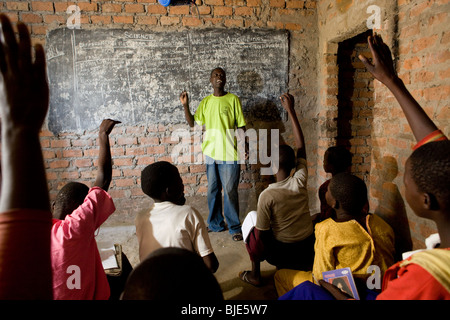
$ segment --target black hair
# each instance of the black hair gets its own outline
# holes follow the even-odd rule
[[[338,202],[342,209],[348,213],[357,215],[361,213],[363,208],[367,201],[367,189],[366,185],[362,179],[349,173],[344,172],[334,175],[330,181],[329,190],[334,199]]]
[[[413,152],[409,158],[410,162],[410,167],[411,177],[421,192],[432,194],[444,204],[446,208],[450,208],[450,185],[449,181],[450,173],[450,140],[438,141],[428,143],[420,147]]]
[[[325,155],[327,159],[328,164],[332,166],[335,173],[345,172],[352,164],[352,154],[346,147],[342,146],[332,146],[327,149]]]
[[[226,72],[223,68],[219,67],[217,67],[211,70],[210,77],[212,77],[213,73],[215,70],[219,70],[223,71],[226,76]]]
[[[150,197],[154,199],[160,199],[161,194],[166,191],[167,188],[171,186],[173,182],[179,175],[178,169],[172,164],[166,161],[161,161],[148,165],[141,173],[141,186],[144,193]]]
[[[122,299],[127,300],[149,300],[172,301],[207,301],[211,302],[223,301],[223,295],[219,284],[214,276],[205,264],[202,258],[196,253],[180,248],[169,247],[159,249],[153,252],[133,270],[128,279],[123,294]]]
[[[279,148],[279,164],[280,168],[283,168],[289,171],[296,167],[296,158],[294,150],[288,145],[280,145]]]
[[[70,214],[84,202],[84,200],[89,192],[89,187],[82,183],[76,182],[69,182],[59,191],[56,197],[55,201],[55,205],[59,210],[59,215],[58,219],[64,220],[66,216]]]

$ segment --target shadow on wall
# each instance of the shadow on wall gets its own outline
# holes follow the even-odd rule
[[[379,163],[377,163],[378,170],[376,192],[373,192],[374,197],[378,199],[378,206],[373,212],[383,218],[393,229],[395,234],[396,260],[401,260],[401,253],[412,250],[412,243],[410,230],[404,201],[399,191],[398,186],[392,181],[398,176],[398,167],[397,160],[391,156],[384,156]]]

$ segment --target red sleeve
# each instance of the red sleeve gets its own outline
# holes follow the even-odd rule
[[[16,209],[4,213],[0,213],[0,299],[52,299],[52,278],[50,258],[50,239],[51,221],[52,217],[50,212],[30,209]]]
[[[412,263],[404,267],[399,269],[398,277],[388,282],[385,290],[384,290],[377,296],[377,300],[435,300],[450,299],[450,294],[431,274],[421,267]]]
[[[447,140],[447,138],[440,129],[435,131],[429,134],[417,143],[413,148],[413,150],[415,150],[425,144],[430,142],[437,141],[443,141]]]

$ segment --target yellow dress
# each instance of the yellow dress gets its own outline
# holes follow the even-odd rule
[[[366,218],[366,223],[367,231],[355,220],[343,222],[337,222],[329,218],[315,225],[315,256],[312,272],[284,269],[277,271],[275,275],[275,284],[279,297],[304,281],[316,282],[323,277],[321,272],[350,267],[355,278],[367,279],[372,274],[367,272],[369,266],[374,265],[380,267],[380,273],[381,280],[385,272],[394,262],[394,233],[391,227],[381,218],[376,215],[369,214]]]

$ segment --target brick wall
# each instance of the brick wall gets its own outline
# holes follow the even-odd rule
[[[359,60],[358,55],[362,54],[369,57],[371,54],[367,42],[367,37],[371,31],[360,34],[354,37],[339,43],[337,56],[338,76],[338,115],[337,126],[336,145],[342,145],[348,147],[353,155],[351,172],[365,181],[368,187],[370,183],[371,153],[372,148],[371,139],[371,130],[373,119],[373,108],[374,102],[373,77],[366,69],[363,63]]]
[[[399,72],[409,89],[440,128],[448,135],[450,114],[448,105],[450,89],[449,49],[450,35],[449,0],[418,0],[340,1],[328,0],[314,1],[286,0],[197,0],[200,19],[194,7],[181,6],[164,8],[155,0],[144,0],[76,1],[81,10],[81,27],[86,29],[107,28],[124,28],[144,30],[178,30],[188,28],[256,28],[285,29],[290,30],[289,89],[296,99],[296,110],[306,137],[309,174],[309,191],[311,212],[318,209],[317,188],[328,177],[322,167],[323,155],[327,147],[336,144],[339,88],[337,58],[339,43],[366,31],[367,6],[374,3],[381,8],[381,34],[393,50]],[[394,98],[379,82],[373,81],[374,104],[371,123],[370,180],[370,199],[371,211],[394,213],[401,210],[406,211],[415,248],[423,247],[423,239],[436,230],[433,223],[415,216],[403,199],[404,190],[403,181],[404,164],[411,151],[414,139],[401,110]],[[141,195],[139,178],[141,169],[154,160],[169,159],[170,151],[178,144],[169,140],[172,131],[178,127],[187,128],[186,123],[163,127],[151,124],[141,127],[117,126],[111,136],[114,161],[114,176],[110,191],[118,205],[118,216],[127,221],[147,199]],[[92,182],[95,174],[91,166],[96,164],[97,149],[96,132],[72,133],[68,132],[55,137],[44,129],[41,137],[47,168],[49,185],[53,196],[64,183],[73,179]],[[44,43],[47,30],[65,27],[68,16],[66,9],[76,2],[38,1],[0,1],[0,10],[7,13],[13,21],[21,20],[29,24],[33,41]],[[260,178],[258,165],[242,166],[241,197],[241,214],[255,207],[258,194],[269,181]],[[178,164],[188,195],[205,195],[207,185],[204,165]],[[278,123],[250,122],[247,127],[257,129],[279,127],[283,139],[289,143],[293,141],[290,122]],[[194,147],[193,154],[187,157],[198,157],[199,149]]]
[[[448,101],[450,92],[449,67],[450,53],[449,46],[450,18],[449,20],[450,5],[449,1],[428,1],[410,0],[369,2],[365,1],[328,1],[319,1],[318,7],[319,31],[319,68],[320,72],[318,81],[321,107],[318,120],[320,141],[318,153],[320,158],[328,146],[336,144],[339,88],[337,58],[339,44],[358,35],[367,30],[366,20],[371,14],[366,12],[368,5],[375,4],[381,8],[381,28],[379,32],[391,48],[395,58],[398,72],[408,88],[436,124],[448,135],[450,118]],[[370,209],[388,219],[398,218],[408,230],[401,230],[402,234],[410,233],[414,248],[424,248],[424,239],[430,234],[438,231],[433,222],[419,218],[412,212],[404,199],[403,171],[405,162],[410,153],[415,140],[400,107],[391,93],[375,79],[373,83],[374,92],[373,119],[371,125],[371,149],[369,191]],[[320,181],[326,180],[327,176],[322,169],[319,173]],[[407,219],[402,218],[403,213]]]
[[[316,97],[316,81],[315,72],[317,39],[312,35],[317,34],[316,1],[254,0],[197,0],[198,12],[194,6],[162,7],[157,0],[71,1],[44,1],[12,1],[0,2],[0,10],[10,16],[11,20],[26,22],[30,29],[33,43],[45,43],[46,32],[56,28],[64,28],[71,14],[66,12],[68,7],[75,4],[80,8],[80,23],[82,29],[96,29],[119,28],[139,30],[171,30],[175,32],[187,28],[252,28],[285,29],[290,31],[290,58],[289,89],[296,99],[296,106],[310,146],[310,180],[314,181],[316,169],[314,152],[317,141],[313,120]],[[132,218],[137,210],[147,205],[148,199],[142,192],[140,186],[140,173],[145,166],[155,161],[164,160],[176,163],[185,184],[186,196],[206,196],[207,184],[204,164],[192,164],[202,158],[200,145],[190,141],[171,141],[172,132],[177,129],[188,129],[188,125],[184,123],[165,126],[149,123],[144,126],[116,126],[110,137],[113,157],[113,180],[109,191],[116,203],[117,213],[110,218],[126,223],[133,223]],[[44,128],[41,138],[50,191],[52,198],[65,183],[74,179],[91,185],[95,179],[98,151],[97,132],[89,131],[80,133],[66,132],[55,136]],[[242,165],[240,186],[241,216],[256,208],[257,197],[270,181],[270,177],[260,175],[260,165]],[[278,128],[288,143],[293,141],[290,123],[270,123],[258,121],[248,123],[247,128],[262,129]],[[188,142],[190,153],[184,153],[182,159],[171,159],[172,149]],[[312,199],[316,194],[316,187],[311,182],[310,192]]]

